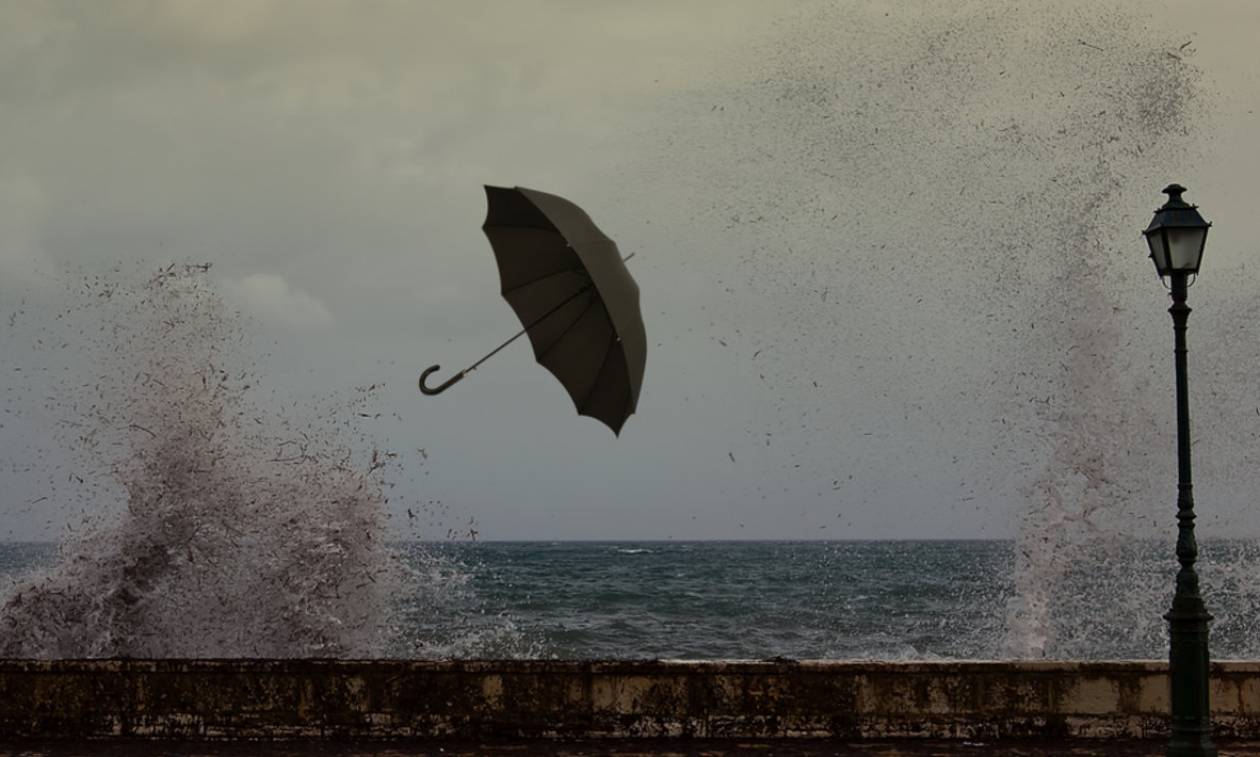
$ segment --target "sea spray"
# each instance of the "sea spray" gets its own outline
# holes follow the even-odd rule
[[[727,65],[727,87],[689,93],[677,104],[697,125],[671,133],[662,151],[672,169],[689,168],[711,230],[736,252],[705,271],[731,293],[731,312],[710,315],[714,324],[740,324],[742,332],[723,334],[766,390],[765,428],[749,428],[749,438],[789,448],[775,458],[786,484],[761,496],[777,504],[814,496],[836,501],[837,527],[861,522],[864,509],[954,535],[943,512],[988,520],[998,534],[1016,533],[1006,614],[982,654],[1019,657],[1159,656],[1174,563],[1157,539],[1172,533],[1170,333],[1150,323],[1164,306],[1138,232],[1161,199],[1157,192],[1203,150],[1211,93],[1193,64],[1194,40],[1151,29],[1144,10],[1133,3],[956,3],[930,7],[844,2],[799,4],[786,13],[768,42]],[[1214,401],[1194,411],[1203,434],[1203,470],[1236,494],[1256,479],[1254,423],[1236,412],[1254,405],[1245,373],[1258,365],[1254,337],[1242,338],[1254,274],[1232,270],[1226,295],[1210,305],[1243,349],[1208,360],[1221,331],[1200,333],[1197,374]],[[1255,529],[1231,494],[1226,509],[1240,514],[1239,528]],[[1243,563],[1222,566],[1235,576],[1250,572]]]
[[[115,277],[85,277],[71,307],[56,318],[74,338],[60,348],[90,352],[91,364],[73,361],[39,390],[57,419],[60,440],[74,455],[49,478],[63,483],[50,497],[78,499],[86,521],[60,543],[55,566],[10,586],[0,607],[0,655],[12,657],[217,657],[372,656],[399,650],[393,599],[409,589],[409,574],[386,543],[386,486],[381,474],[392,459],[385,451],[362,451],[352,421],[371,399],[373,387],[363,387],[312,417],[255,399],[256,376],[239,346],[246,335],[209,282],[204,266],[169,266],[138,286],[127,286]],[[57,344],[49,330],[38,343]]]

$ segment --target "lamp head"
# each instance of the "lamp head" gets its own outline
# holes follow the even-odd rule
[[[1186,188],[1174,182],[1163,190],[1169,197],[1168,201],[1156,211],[1150,224],[1143,232],[1146,238],[1152,259],[1161,277],[1177,274],[1198,274],[1208,229],[1212,225],[1203,219],[1195,205],[1188,204],[1181,198]]]

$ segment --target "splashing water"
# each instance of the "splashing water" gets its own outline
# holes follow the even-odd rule
[[[204,267],[166,267],[143,285],[131,288],[98,278],[85,279],[75,310],[57,316],[88,341],[95,363],[90,376],[54,380],[46,409],[58,414],[60,437],[76,453],[75,465],[54,498],[78,498],[92,514],[87,529],[62,541],[55,566],[10,586],[0,607],[0,655],[11,657],[79,657],[376,656],[397,644],[392,601],[412,580],[385,543],[385,489],[381,473],[391,456],[379,451],[357,461],[345,422],[372,396],[364,389],[305,423],[264,409],[248,392],[255,379],[235,348],[245,336],[207,281]],[[69,362],[60,375],[73,375]]]
[[[819,495],[892,514],[907,501],[1016,521],[1015,595],[988,654],[1009,657],[1090,657],[1119,647],[1104,641],[1119,630],[1139,641],[1125,648],[1138,656],[1160,657],[1173,562],[1154,568],[1133,542],[1172,534],[1171,335],[1150,325],[1159,297],[1137,233],[1160,200],[1157,192],[1197,154],[1211,105],[1189,41],[1152,31],[1142,8],[1130,3],[953,3],[935,6],[846,2],[799,4],[754,54],[733,63],[741,85],[713,92],[689,113],[704,124],[694,135],[672,134],[667,159],[691,169],[713,225],[739,253],[734,273],[722,261],[709,273],[732,293],[733,310],[713,321],[746,324],[755,302],[765,326],[738,335],[770,395],[765,437],[793,439],[794,451],[781,467],[833,485]],[[1228,482],[1222,509],[1242,514],[1254,473],[1255,418],[1238,418],[1235,408],[1254,406],[1244,374],[1259,365],[1251,337],[1232,350],[1203,347],[1193,369],[1214,402],[1196,411],[1196,422],[1213,432],[1196,450],[1201,478]],[[1211,306],[1236,341],[1254,308],[1247,296],[1251,274],[1220,272],[1234,282]],[[1255,572],[1241,551],[1208,556],[1226,577]],[[790,484],[781,498],[810,496]],[[941,486],[953,478],[956,496]]]

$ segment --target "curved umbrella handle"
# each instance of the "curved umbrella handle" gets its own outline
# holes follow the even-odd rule
[[[433,365],[423,371],[419,378],[418,384],[420,391],[427,395],[436,395],[441,393],[465,377],[467,370],[461,371],[445,382],[436,387],[432,387],[426,386],[426,378],[431,374],[440,369],[440,365]]]

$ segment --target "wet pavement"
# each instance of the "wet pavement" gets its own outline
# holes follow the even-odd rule
[[[1105,755],[1109,757],[1152,757],[1165,754],[1163,741],[1110,741],[1038,742],[899,741],[846,743],[827,740],[710,740],[638,739],[626,740],[545,741],[537,740],[464,742],[450,741],[337,743],[318,741],[263,742],[184,742],[115,740],[92,742],[45,741],[17,743],[0,743],[0,755],[18,757],[211,757],[304,757],[308,755],[327,755],[338,757],[468,757],[478,755],[543,755],[551,757],[567,757],[675,755],[679,757],[771,756],[798,757],[846,756],[885,757],[942,757],[948,755],[1008,755],[1012,757],[1050,757],[1056,755]],[[1260,742],[1224,742],[1218,745],[1221,756],[1260,757]]]

